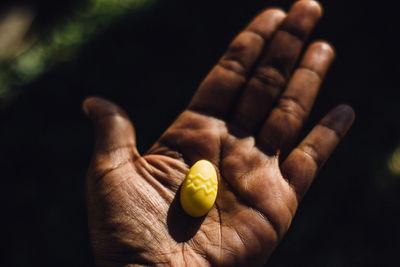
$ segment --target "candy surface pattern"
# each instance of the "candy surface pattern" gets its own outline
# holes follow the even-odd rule
[[[214,177],[205,178],[201,173],[196,173],[198,174],[189,174],[187,178],[187,189],[192,188],[195,192],[199,190],[204,190],[204,191],[207,195],[212,193],[212,194],[216,195],[217,194],[218,184],[217,179]]]
[[[182,185],[180,193],[180,199],[182,207],[187,214],[194,217],[200,217],[205,215],[213,206],[217,196],[218,186],[218,182],[217,175],[216,171],[214,167],[209,161],[205,160],[200,160],[193,165],[190,169]]]

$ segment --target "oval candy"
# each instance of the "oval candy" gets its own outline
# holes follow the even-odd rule
[[[205,160],[199,160],[191,167],[182,185],[180,193],[180,200],[182,207],[186,213],[193,217],[200,217],[206,214],[213,206],[217,196],[218,186],[217,172],[214,167],[209,161]]]

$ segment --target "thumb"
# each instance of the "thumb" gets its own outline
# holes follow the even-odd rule
[[[105,168],[111,168],[124,161],[129,158],[136,158],[140,156],[136,148],[136,141],[134,128],[130,120],[124,111],[118,105],[99,97],[89,97],[84,101],[82,105],[84,113],[90,118],[94,126],[95,132],[94,163],[100,164]]]

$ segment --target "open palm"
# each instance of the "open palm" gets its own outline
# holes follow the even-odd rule
[[[244,31],[235,38],[224,55],[202,83],[188,107],[176,120],[144,156],[140,156],[136,150],[134,128],[125,113],[112,103],[100,98],[88,98],[82,106],[94,123],[96,130],[96,140],[94,156],[87,178],[87,196],[89,216],[89,226],[96,264],[102,266],[157,265],[211,265],[220,266],[243,265],[251,266],[264,264],[289,227],[301,198],[305,194],[315,175],[353,122],[354,114],[350,107],[342,105],[337,107],[324,117],[321,121],[300,144],[294,147],[299,132],[310,111],[321,82],[334,57],[333,49],[325,42],[313,42],[306,50],[297,68],[293,71],[308,35],[321,16],[321,8],[316,1],[302,0],[295,3],[287,15],[279,9],[268,9],[255,18]],[[191,165],[201,159],[207,159],[215,165],[218,172],[219,185],[216,203],[207,215],[201,218],[193,218],[185,214],[179,203],[179,188]]]

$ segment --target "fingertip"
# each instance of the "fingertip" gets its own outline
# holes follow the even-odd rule
[[[271,16],[275,18],[276,19],[281,19],[283,20],[286,16],[287,15],[285,11],[282,9],[278,7],[271,7],[273,8],[268,8],[263,11],[260,15],[263,16]]]
[[[283,22],[287,15],[285,11],[279,8],[267,8],[254,18],[250,23],[247,28],[250,29],[255,30],[255,31],[260,33],[267,32],[271,32],[271,34],[276,31],[277,26],[281,24]],[[270,36],[264,36],[264,34],[263,33],[264,38],[269,39]]]
[[[82,103],[82,109],[85,115],[89,117],[90,117],[90,113],[91,107],[93,103],[94,102],[96,101],[98,97],[92,96],[91,97],[87,97]]]
[[[112,102],[105,99],[101,97],[96,96],[92,96],[85,99],[82,104],[82,108],[84,113],[92,120],[97,118],[106,116],[111,115],[119,115],[126,118],[128,117],[124,111],[117,105]]]
[[[337,106],[333,109],[322,119],[321,124],[335,131],[339,136],[339,137],[343,137],[350,128],[353,123],[355,119],[355,113],[352,107],[348,105],[344,104],[342,104]]]
[[[293,4],[293,5],[289,11],[287,17],[282,25],[282,29],[291,33],[295,35],[299,38],[303,40],[307,39],[310,33],[322,16],[322,9],[321,5],[317,2],[312,0],[301,0]]]
[[[300,64],[300,68],[301,67],[311,70],[318,74],[322,81],[324,77],[335,57],[335,53],[334,49],[328,42],[322,41],[315,41],[308,47],[306,51]]]
[[[311,49],[315,50],[320,54],[322,54],[330,58],[328,59],[333,60],[336,56],[336,51],[333,45],[329,42],[325,40],[316,40],[318,41],[314,41],[310,46]]]
[[[95,145],[95,157],[98,161],[99,159],[103,160],[105,154],[110,161],[111,162],[121,160],[121,154],[124,157],[139,156],[136,147],[135,132],[134,127],[126,113],[117,105],[112,102],[100,97],[94,96],[85,99],[82,104],[82,108],[84,112],[89,118],[93,125],[96,140]],[[129,148],[122,153],[118,153],[110,158],[114,151],[120,151],[119,148]]]
[[[106,100],[103,98],[96,96],[90,96],[85,99],[82,104],[82,108],[84,112],[88,117],[92,117],[95,114],[105,106],[109,106],[110,102]]]
[[[336,109],[338,113],[339,112],[343,114],[346,114],[347,119],[348,117],[347,121],[352,124],[354,122],[355,118],[355,113],[354,109],[350,106],[346,104],[341,104],[334,108],[335,111]]]
[[[306,13],[316,19],[318,19],[322,17],[323,13],[323,8],[321,4],[317,1],[313,0],[300,0],[296,2],[293,5],[292,9],[293,9],[300,12]]]

